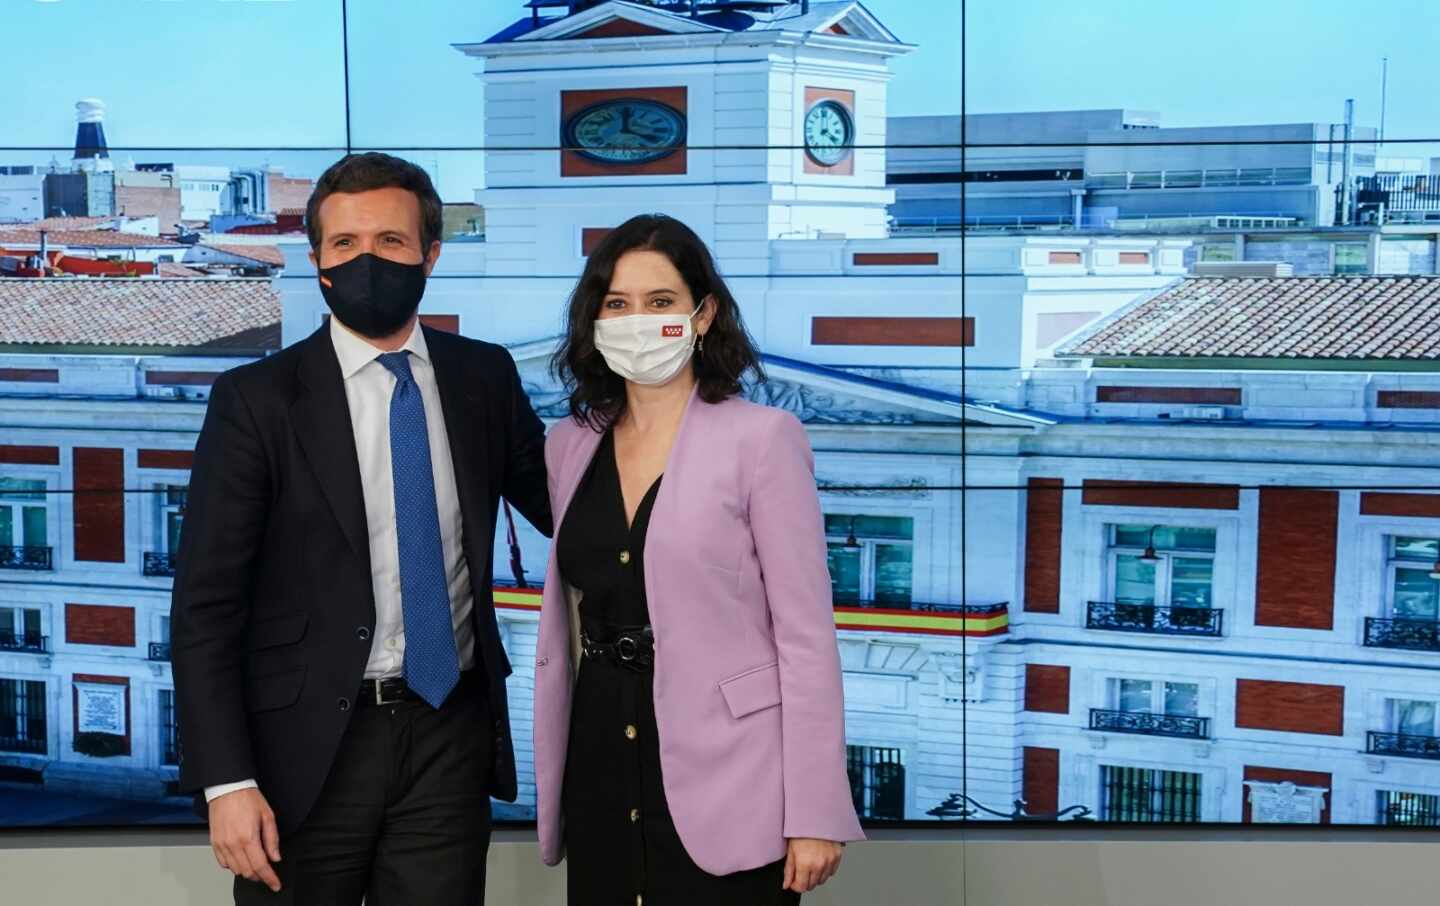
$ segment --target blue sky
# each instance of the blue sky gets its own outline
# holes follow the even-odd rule
[[[1378,123],[1380,57],[1390,55],[1387,136],[1440,138],[1440,93],[1434,90],[1432,36],[1440,32],[1439,0],[1207,0],[967,0],[967,108],[974,112],[1125,106],[1157,110],[1167,126],[1340,120],[1345,97],[1356,97],[1360,124]],[[313,176],[335,153],[200,152],[210,146],[335,148],[345,143],[345,94],[340,0],[4,0],[7,72],[24,74],[24,91],[10,91],[0,122],[0,147],[71,144],[74,135],[73,102],[98,95],[110,106],[106,130],[112,145],[174,145],[196,150],[135,153],[135,159],[277,165]],[[525,14],[520,0],[349,0],[351,128],[355,146],[422,147],[482,144],[481,88],[475,63],[449,45],[482,39]],[[960,0],[865,0],[872,12],[918,50],[895,61],[889,104],[894,114],[959,113]],[[447,200],[467,198],[480,158],[463,152],[417,151],[410,155],[436,169]],[[46,161],[51,153],[0,152],[0,162]]]

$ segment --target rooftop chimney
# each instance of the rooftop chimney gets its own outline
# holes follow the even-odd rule
[[[108,149],[104,134],[103,125],[105,106],[104,102],[95,98],[87,98],[76,102],[77,131],[73,160],[87,169],[110,169]],[[107,166],[100,166],[100,161],[105,161]]]

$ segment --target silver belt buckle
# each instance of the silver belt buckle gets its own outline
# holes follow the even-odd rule
[[[638,653],[638,643],[632,636],[622,636],[615,641],[615,649],[619,658],[623,661],[630,661],[634,660]]]
[[[383,690],[385,679],[377,679],[375,682],[375,705],[382,705],[399,702],[401,698],[391,699],[385,699]]]

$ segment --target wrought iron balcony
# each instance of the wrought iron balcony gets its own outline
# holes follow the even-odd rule
[[[17,633],[13,631],[0,631],[0,651],[28,652],[33,653],[47,653],[49,649],[48,642],[48,636],[29,632]]]
[[[1371,647],[1426,651],[1440,651],[1440,621],[1420,619],[1397,619],[1365,618],[1364,646]]]
[[[1440,737],[1370,731],[1368,734],[1367,753],[1371,754],[1440,760]]]
[[[151,661],[160,661],[167,662],[171,660],[171,646],[169,642],[150,642],[148,648],[148,659]]]
[[[1170,607],[1151,605],[1090,601],[1088,606],[1086,627],[1092,629],[1153,634],[1207,637],[1222,637],[1223,610],[1201,607]]]
[[[144,576],[153,577],[173,577],[175,573],[175,557],[171,553],[146,551],[143,555],[142,571]]]
[[[23,738],[19,738],[12,736],[0,736],[0,751],[33,754],[45,754],[47,749],[46,739],[43,727],[39,727],[34,735]]]
[[[171,553],[164,553],[159,550],[147,550],[141,570],[148,576],[171,576],[176,575],[176,557]]]
[[[0,546],[0,569],[47,571],[53,569],[52,556],[52,548],[48,546]]]
[[[1144,712],[1090,709],[1090,730],[1190,739],[1209,739],[1209,718],[1189,716],[1157,714],[1150,712]]]

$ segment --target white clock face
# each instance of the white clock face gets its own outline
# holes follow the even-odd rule
[[[824,166],[833,166],[844,160],[851,154],[854,137],[854,123],[849,111],[839,102],[832,100],[823,100],[812,106],[805,115],[804,132],[806,152],[815,162]]]
[[[664,104],[646,99],[617,99],[596,104],[577,112],[566,122],[563,137],[565,145],[584,157],[607,163],[632,164],[644,163],[666,157],[684,143],[686,135],[686,121],[682,113]]]

